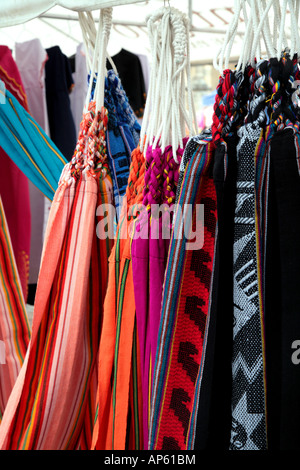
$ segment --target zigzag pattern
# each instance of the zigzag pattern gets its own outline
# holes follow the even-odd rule
[[[259,356],[252,366],[249,365],[241,353],[239,353],[232,363],[232,371],[233,379],[235,379],[238,373],[243,372],[245,377],[247,380],[249,384],[254,384],[253,383],[257,378],[260,373],[261,373],[263,365],[263,360],[262,356]]]
[[[232,427],[230,448],[234,450],[239,449],[247,450],[266,449],[266,437],[264,397],[264,367],[262,347],[262,337],[260,319],[260,306],[258,277],[256,253],[255,212],[255,153],[262,129],[257,125],[245,125],[239,132],[241,139],[237,149],[238,157],[237,191],[235,213],[234,254],[234,313],[232,375]]]

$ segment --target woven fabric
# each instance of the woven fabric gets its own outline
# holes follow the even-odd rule
[[[236,138],[233,136],[215,147],[213,167],[213,176],[217,199],[218,227],[216,235],[216,247],[213,277],[211,311],[202,381],[199,396],[197,414],[196,432],[194,446],[195,450],[223,451],[229,449],[231,422],[231,371],[232,349],[233,299],[233,236],[236,178]]]
[[[41,191],[45,196],[52,200],[54,196],[63,169],[67,161],[44,131],[6,88],[5,94],[1,89],[0,92],[1,100],[4,100],[0,107],[0,119],[3,132],[0,133],[0,145],[15,164]]]
[[[8,46],[0,45],[0,79],[4,82],[5,86],[10,92],[17,100],[24,109],[29,112],[28,102],[27,97],[22,79],[20,73],[19,68],[16,63],[14,59],[11,51]]]
[[[299,209],[300,198],[299,177],[300,136],[298,131],[286,128],[276,132],[270,141],[270,184],[272,189],[268,203],[268,251],[267,264],[268,268],[267,287],[268,287],[266,325],[267,376],[268,390],[268,422],[272,434],[271,451],[290,451],[298,449],[300,435],[299,426],[300,407],[298,393],[300,376],[299,371],[299,348],[295,348],[294,342],[299,341],[299,299],[298,278],[299,254],[298,243],[300,226]]]
[[[140,405],[140,390],[138,355],[136,339],[135,305],[130,245],[131,245],[130,230],[131,224],[134,220],[130,215],[130,208],[142,201],[143,193],[145,164],[143,155],[138,148],[133,152],[126,194],[112,250],[109,259],[109,265],[108,284],[104,304],[103,323],[100,341],[98,369],[99,379],[97,393],[97,410],[93,435],[92,448],[98,450],[123,450],[127,448],[137,450],[143,447],[140,418],[141,414]]]
[[[0,192],[5,213],[18,270],[22,286],[24,298],[26,303],[27,297],[29,274],[29,266],[31,231],[31,214],[29,188],[28,180],[22,172],[22,168],[18,168],[12,160],[11,155],[6,153],[3,148],[0,148],[1,167],[0,180]],[[0,46],[0,78],[3,82],[6,88],[23,108],[28,112],[28,102],[23,81],[20,75],[19,69],[13,57],[10,49],[6,46]]]
[[[85,116],[79,141],[72,162],[65,167],[50,212],[42,258],[35,303],[31,340],[24,363],[10,397],[4,414],[0,432],[0,447],[4,449],[75,449],[91,445],[91,430],[87,426],[87,417],[94,419],[94,411],[89,412],[88,405],[92,405],[95,375],[95,368],[98,351],[102,312],[101,297],[106,286],[107,259],[106,246],[98,243],[96,236],[96,207],[100,200],[112,204],[112,181],[106,169],[104,140],[107,117],[105,110],[95,114],[92,102],[89,113]],[[100,252],[104,251],[103,272]]]
[[[157,346],[157,340],[160,316],[163,284],[168,253],[171,228],[173,220],[173,210],[179,174],[179,166],[187,140],[185,138],[183,142],[184,147],[177,150],[177,156],[178,164],[173,158],[171,146],[167,146],[163,153],[160,148],[148,147],[146,154],[145,184],[143,201],[144,211],[137,219],[135,227],[135,232],[131,247],[133,278],[137,327],[140,348],[141,368],[143,388],[143,425],[144,447],[148,449],[148,438],[151,388],[153,368]],[[158,214],[158,209],[163,210]]]
[[[119,119],[123,124],[127,124],[128,126],[134,142],[134,148],[138,147],[140,137],[140,133],[141,127],[130,105],[128,98],[120,80],[113,70],[107,70],[107,81],[110,85],[110,89],[113,97],[116,108],[117,115]]]
[[[197,250],[186,250],[187,235],[178,236],[182,224],[178,212],[175,217],[166,270],[162,301],[162,306],[152,392],[149,440],[149,448],[157,450],[163,449],[176,450],[193,448],[198,392],[202,376],[202,362],[204,358],[209,312],[211,282],[214,258],[216,221],[217,217],[215,192],[210,170],[213,148],[212,142],[205,142],[191,157],[185,171],[178,200],[182,208],[184,204],[192,204],[194,217],[196,204],[204,204],[205,215],[204,244],[202,248]]]
[[[265,403],[266,397],[263,316],[263,301],[262,297],[259,261],[257,253],[255,185],[255,165],[258,152],[265,152],[265,147],[260,146],[262,130],[258,122],[244,125],[238,132],[240,139],[237,149],[238,168],[237,173],[237,188],[235,214],[234,241],[234,315],[233,338],[232,379],[232,424],[230,450],[265,450],[267,446],[266,423],[266,410]]]
[[[108,129],[106,133],[106,138],[108,158],[109,165],[114,187],[114,201],[118,223],[122,206],[122,199],[125,195],[129,174],[129,169],[131,161],[131,153],[137,145],[139,134],[139,128],[119,79],[113,72],[110,70],[105,82],[105,106],[108,110],[109,118],[108,125]]]
[[[190,159],[195,152],[201,144],[211,141],[211,134],[210,130],[205,130],[198,136],[194,136],[189,139],[187,144],[185,147],[185,151],[183,155],[180,163],[178,183],[176,193],[175,202],[177,205],[184,174],[185,170],[188,163]]]
[[[30,331],[21,284],[12,247],[10,236],[2,202],[0,197],[0,313],[0,339],[4,349],[1,347],[1,354],[4,353],[4,357],[1,355],[0,373],[0,421],[4,412],[10,395],[24,360],[30,338]]]

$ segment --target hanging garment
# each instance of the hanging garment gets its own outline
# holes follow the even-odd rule
[[[97,394],[97,417],[95,423],[92,448],[96,450],[115,450],[128,448],[134,450],[143,449],[143,440],[141,416],[141,390],[140,369],[135,318],[135,304],[130,247],[131,241],[131,227],[134,222],[135,218],[131,211],[134,206],[142,202],[145,165],[144,157],[139,148],[133,150],[129,178],[123,208],[118,226],[114,245],[109,258],[109,273],[107,291],[104,304],[102,333],[100,340],[98,369],[99,379]]]
[[[197,204],[204,204],[205,215],[204,244],[201,249],[186,250],[186,244],[191,234],[182,234],[182,221],[179,211],[175,216],[166,270],[157,348],[152,391],[149,442],[149,449],[171,449],[176,450],[193,448],[199,388],[201,384],[202,374],[202,364],[204,360],[207,334],[207,327],[209,323],[211,286],[214,260],[216,223],[217,219],[215,193],[210,171],[213,147],[211,138],[194,152],[188,162],[180,188],[178,203],[181,208],[186,204],[193,204],[193,218],[195,222]],[[189,143],[185,152],[189,153]]]
[[[0,64],[0,78],[4,83],[6,87],[26,110],[29,111],[27,97],[21,77],[19,70],[14,59],[13,58],[11,50],[7,46],[1,45],[0,48],[0,55],[1,59]]]
[[[87,94],[88,88],[88,77],[85,54],[83,45],[82,43],[77,46],[75,55],[71,58],[73,59],[71,63],[72,71],[72,76],[74,84],[73,90],[70,94],[70,101],[71,109],[75,125],[76,135],[78,135],[80,130],[80,126],[82,119],[83,111]],[[72,63],[74,64],[72,68]]]
[[[234,227],[234,322],[232,402],[233,414],[233,428],[231,432],[230,449],[292,449],[298,446],[293,439],[297,432],[295,428],[299,408],[295,393],[298,376],[291,355],[294,333],[297,329],[297,315],[293,308],[292,296],[297,295],[291,283],[295,281],[296,272],[292,267],[293,260],[297,263],[296,239],[297,221],[294,216],[294,207],[297,203],[297,181],[299,177],[298,140],[299,125],[297,104],[293,99],[293,82],[299,79],[299,69],[296,56],[292,59],[284,52],[279,60],[274,58],[246,69],[242,80],[229,71],[225,71],[217,95],[214,122],[216,142],[223,137],[227,143],[228,128],[241,139],[237,145],[237,188]],[[213,381],[212,409],[218,401],[220,386],[224,387],[224,354],[218,353],[220,366],[214,372],[215,379],[219,370],[223,370],[218,380]],[[215,416],[211,428],[220,422],[220,416],[226,417],[225,427],[221,431],[222,447],[228,440],[228,405],[214,408]],[[294,292],[287,293],[284,279],[291,274],[288,284]],[[211,436],[211,448],[215,448],[215,435]],[[222,346],[215,335],[215,349]],[[224,331],[228,338],[228,330],[223,329],[220,333],[224,338]],[[217,331],[223,324],[217,319]],[[237,107],[237,93],[242,98]],[[222,162],[224,170],[227,174],[228,166]],[[280,204],[287,206],[281,212]],[[232,218],[228,212],[229,227]],[[228,355],[225,365],[228,372]],[[281,236],[286,237],[281,246]],[[250,294],[251,302],[245,300]],[[226,302],[230,306],[230,296]],[[225,299],[223,293],[220,303]],[[264,120],[268,123],[260,126]]]
[[[218,224],[212,294],[211,316],[208,333],[205,360],[203,367],[203,376],[199,396],[194,449],[198,451],[205,450],[215,450],[228,451],[231,433],[231,402],[232,386],[231,371],[232,349],[233,299],[233,256],[234,234],[234,216],[236,192],[236,147],[238,139],[236,135],[230,135],[221,143],[217,146],[214,152],[214,158],[213,175],[217,199]]]
[[[258,157],[258,152],[266,150],[260,146],[262,130],[259,123],[249,123],[239,130],[240,141],[237,148],[238,169],[237,174],[237,189],[235,215],[234,254],[234,313],[232,373],[233,377],[232,394],[232,427],[230,448],[234,450],[240,447],[246,450],[267,450],[265,395],[265,361],[263,319],[263,304],[257,253],[255,193],[255,161]]]
[[[129,102],[133,110],[137,117],[142,117],[144,111],[146,99],[146,92],[143,72],[140,60],[138,56],[122,48],[119,53],[113,56],[112,59],[117,69],[123,87],[129,100]],[[108,63],[106,68],[111,69],[111,65]]]
[[[285,451],[298,449],[299,435],[298,422],[300,413],[299,400],[297,393],[299,382],[299,366],[293,359],[293,343],[299,339],[299,317],[298,300],[299,292],[297,287],[299,254],[297,246],[299,234],[299,219],[298,215],[299,195],[299,121],[294,128],[287,126],[278,130],[270,140],[270,190],[268,204],[268,226],[267,261],[268,273],[267,282],[266,343],[267,359],[268,407],[269,427],[271,434],[271,450],[278,449]]]
[[[14,157],[2,148],[0,150],[1,162],[0,185],[0,192],[4,208],[6,215],[16,261],[25,301],[26,301],[28,291],[29,269],[31,226],[31,218],[30,201],[28,180],[22,172],[22,169],[18,168],[13,161]],[[0,78],[18,102],[23,107],[28,111],[28,105],[26,93],[23,84],[17,65],[8,46],[0,46]]]
[[[109,116],[108,129],[106,133],[106,141],[109,164],[114,186],[114,202],[116,210],[117,222],[119,221],[122,204],[122,199],[125,195],[129,174],[129,169],[131,157],[131,153],[135,147],[135,143],[133,139],[126,139],[126,135],[123,128],[128,125],[124,118],[126,119],[126,114],[124,117],[124,112],[120,111],[120,105],[118,107],[114,100],[119,100],[118,96],[114,93],[116,85],[115,84],[114,79],[110,80],[106,79],[105,84],[105,105],[108,110]],[[115,76],[115,81],[120,79],[116,76]],[[122,87],[120,83],[118,87]],[[130,136],[130,129],[128,133]]]
[[[77,138],[75,126],[70,103],[70,94],[74,85],[70,64],[67,57],[64,55],[58,46],[56,46],[46,49],[48,55],[45,70],[46,95],[48,116],[50,129],[50,136],[52,140],[64,156],[69,161],[72,157],[75,149]]]
[[[0,373],[0,423],[10,395],[24,360],[30,338],[30,331],[22,289],[13,250],[8,227],[1,198],[0,199],[0,314],[0,334],[1,348],[4,347],[4,361],[1,356]]]
[[[45,196],[52,200],[55,192],[57,188],[59,179],[66,160],[52,141],[30,115],[18,102],[8,90],[0,91],[0,95],[5,102],[0,105],[0,118],[2,127],[6,131],[0,133],[0,145],[24,174],[42,191]]]
[[[99,336],[101,325],[101,292],[99,285],[106,286],[105,276],[107,260],[107,254],[102,260],[97,256],[107,249],[107,240],[96,240],[96,206],[102,200],[110,204],[112,185],[105,162],[105,128],[107,124],[107,114],[103,108],[100,114],[95,114],[92,102],[83,122],[82,130],[72,164],[65,167],[52,204],[45,240],[36,297],[31,340],[25,361],[9,400],[3,419],[0,431],[0,448],[8,449],[76,449],[82,440],[82,446],[91,432],[87,427],[88,405],[91,405],[92,421],[94,417],[94,404],[89,401],[92,397],[90,385],[94,387],[94,369],[98,352]],[[91,169],[91,165],[94,160],[95,169]]]
[[[21,75],[29,106],[31,115],[49,137],[50,134],[45,89],[45,66],[48,56],[39,39],[35,39],[22,43],[15,43],[16,62]],[[30,204],[32,217],[31,222],[30,268],[29,275],[29,293],[27,302],[33,304],[38,276],[44,237],[44,224],[48,219],[48,214],[45,210],[45,197],[37,187],[29,180]]]
[[[150,66],[149,61],[147,56],[143,54],[137,54],[140,60],[143,74],[145,86],[145,90],[146,94],[147,95],[149,87],[150,77]]]
[[[130,105],[128,98],[119,78],[113,70],[107,70],[107,80],[110,84],[110,89],[113,96],[117,114],[119,121],[119,125],[121,128],[122,134],[125,138],[125,142],[128,149],[134,149],[138,147],[140,136],[141,127]],[[131,157],[130,162],[131,164]]]
[[[183,140],[183,148],[177,151],[177,164],[174,158],[171,146],[166,147],[164,152],[159,148],[147,147],[146,160],[145,184],[143,200],[143,213],[138,217],[135,227],[136,231],[131,246],[132,264],[137,328],[140,348],[142,383],[143,411],[143,422],[144,448],[148,448],[149,421],[152,374],[157,346],[157,340],[160,317],[163,285],[170,239],[170,234],[173,218],[173,210],[179,174],[179,166],[187,139]]]
[[[39,39],[35,39],[21,43],[15,43],[15,49],[16,63],[18,67],[22,80],[27,99],[27,101],[30,113],[47,134],[49,135],[49,126],[46,101],[45,88],[45,66],[47,59],[47,54]]]

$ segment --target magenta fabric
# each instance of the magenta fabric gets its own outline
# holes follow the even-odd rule
[[[144,446],[148,449],[149,402],[151,394],[151,384],[157,346],[157,340],[160,318],[163,285],[171,232],[172,211],[163,211],[159,214],[155,212],[154,205],[167,208],[171,207],[175,201],[176,191],[179,174],[179,165],[184,149],[178,149],[177,155],[178,163],[176,163],[172,155],[172,149],[169,145],[163,153],[159,147],[155,148],[149,147],[146,152],[146,161],[145,184],[143,203],[143,211],[135,223],[136,231],[132,241],[131,250],[137,326],[140,350],[143,402],[143,424]],[[184,139],[185,146],[188,139]]]
[[[0,194],[7,220],[17,267],[21,283],[25,301],[27,300],[27,295],[29,272],[30,243],[31,237],[31,217],[30,202],[29,185],[27,177],[23,174],[1,147],[0,150],[1,167],[0,178]],[[0,46],[0,79],[4,82],[6,87],[14,96],[24,108],[28,111],[27,100],[20,74],[10,50],[7,46]]]
[[[139,238],[133,240],[131,245],[132,267],[134,288],[134,292],[136,308],[136,317],[137,327],[140,349],[140,358],[142,382],[143,406],[143,436],[144,448],[147,449],[148,441],[148,400],[147,400],[149,388],[149,365],[150,353],[149,322],[149,298],[148,294],[149,278],[149,240]],[[140,228],[140,232],[146,235],[148,231],[145,219],[141,224],[145,223],[144,227]]]

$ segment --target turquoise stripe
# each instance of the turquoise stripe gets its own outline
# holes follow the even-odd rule
[[[57,187],[63,169],[67,161],[52,141],[38,124],[10,92],[6,89],[6,96],[5,103],[0,105],[0,122],[3,128],[0,134],[0,145],[16,165],[45,196],[52,200]]]

